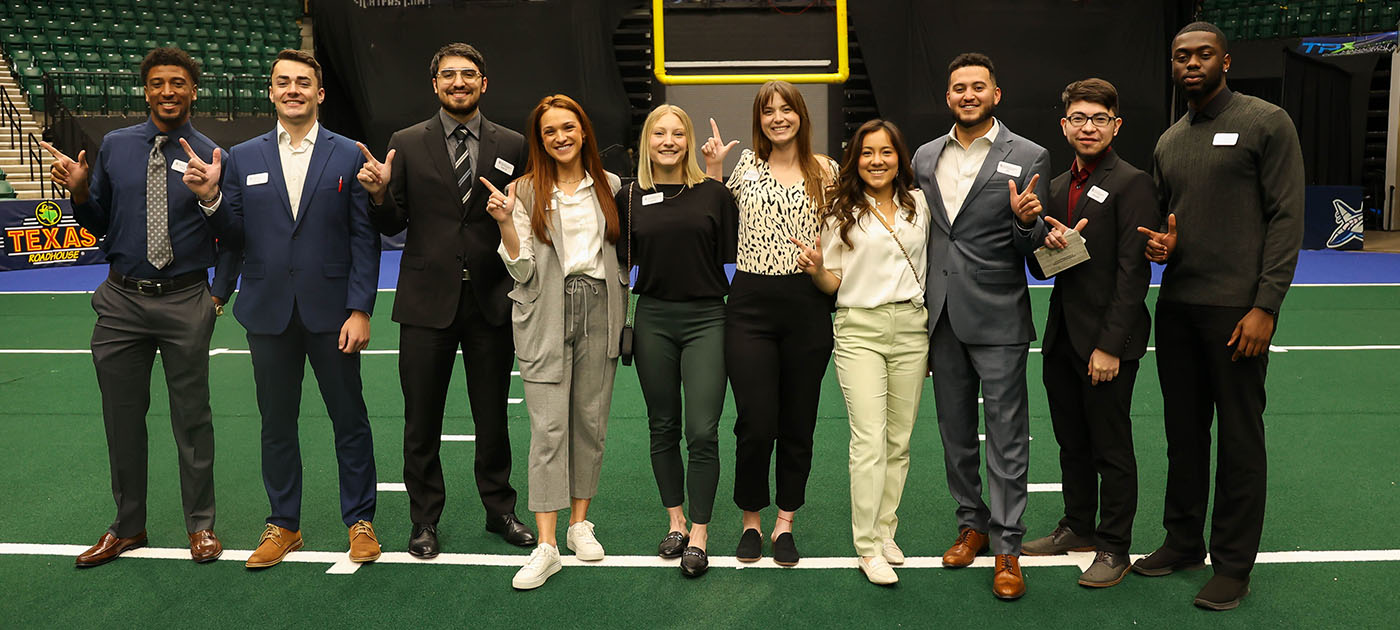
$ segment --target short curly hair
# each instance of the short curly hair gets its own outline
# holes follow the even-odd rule
[[[200,64],[196,61],[185,51],[176,47],[160,47],[150,50],[141,63],[140,70],[141,81],[144,85],[152,68],[164,65],[183,67],[187,72],[193,85],[198,85],[200,77]]]

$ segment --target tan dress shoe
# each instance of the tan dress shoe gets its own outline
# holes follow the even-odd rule
[[[1004,600],[1013,600],[1018,599],[1024,595],[1026,591],[1024,579],[1017,556],[1000,554],[995,557],[995,569],[992,589],[995,596]]]
[[[271,567],[281,562],[288,553],[300,549],[303,545],[303,540],[299,531],[293,531],[271,524],[267,524],[258,546],[246,561],[245,566],[250,569]]]
[[[139,548],[145,546],[147,539],[147,535],[144,530],[134,536],[126,538],[118,538],[110,532],[104,533],[97,543],[75,558],[75,567],[86,568],[102,565],[115,559],[126,550]]]
[[[211,529],[206,529],[189,534],[189,542],[192,559],[197,563],[205,563],[214,561],[221,556],[223,549],[219,540]]]
[[[989,545],[989,539],[987,535],[970,528],[964,528],[948,551],[943,555],[942,563],[945,568],[961,568],[971,565],[978,554],[986,550]]]
[[[349,559],[353,562],[359,563],[372,562],[378,559],[381,554],[381,547],[377,540],[372,524],[368,521],[360,520],[349,528]]]

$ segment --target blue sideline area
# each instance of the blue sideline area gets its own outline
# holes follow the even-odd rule
[[[1300,252],[1300,258],[1294,284],[1345,284],[1400,283],[1400,254],[1383,253],[1304,250]],[[0,293],[12,292],[92,291],[108,274],[107,265],[87,265],[44,269],[0,272]],[[382,255],[379,283],[380,289],[392,289],[396,287],[401,251],[386,251]],[[1153,265],[1153,284],[1160,282],[1161,266]],[[1027,275],[1031,285],[1047,285],[1052,283],[1035,280]],[[730,264],[728,274],[732,277],[733,270]]]

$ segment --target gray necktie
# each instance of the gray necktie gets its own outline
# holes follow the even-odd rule
[[[463,125],[459,125],[451,134],[457,141],[457,146],[453,158],[454,173],[457,177],[457,182],[461,199],[461,203],[465,204],[470,196],[473,184],[471,180],[472,176],[471,160],[468,149],[467,140],[467,128]]]
[[[157,135],[148,160],[147,178],[147,259],[156,269],[162,269],[173,260],[173,252],[169,234],[166,161],[160,150],[168,139],[167,135]]]

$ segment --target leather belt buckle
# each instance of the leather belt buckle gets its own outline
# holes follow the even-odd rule
[[[462,271],[462,280],[467,281],[471,280],[470,270],[463,268]]]
[[[146,296],[161,296],[164,292],[164,287],[162,283],[158,281],[147,279],[134,280],[134,288],[140,294]]]

